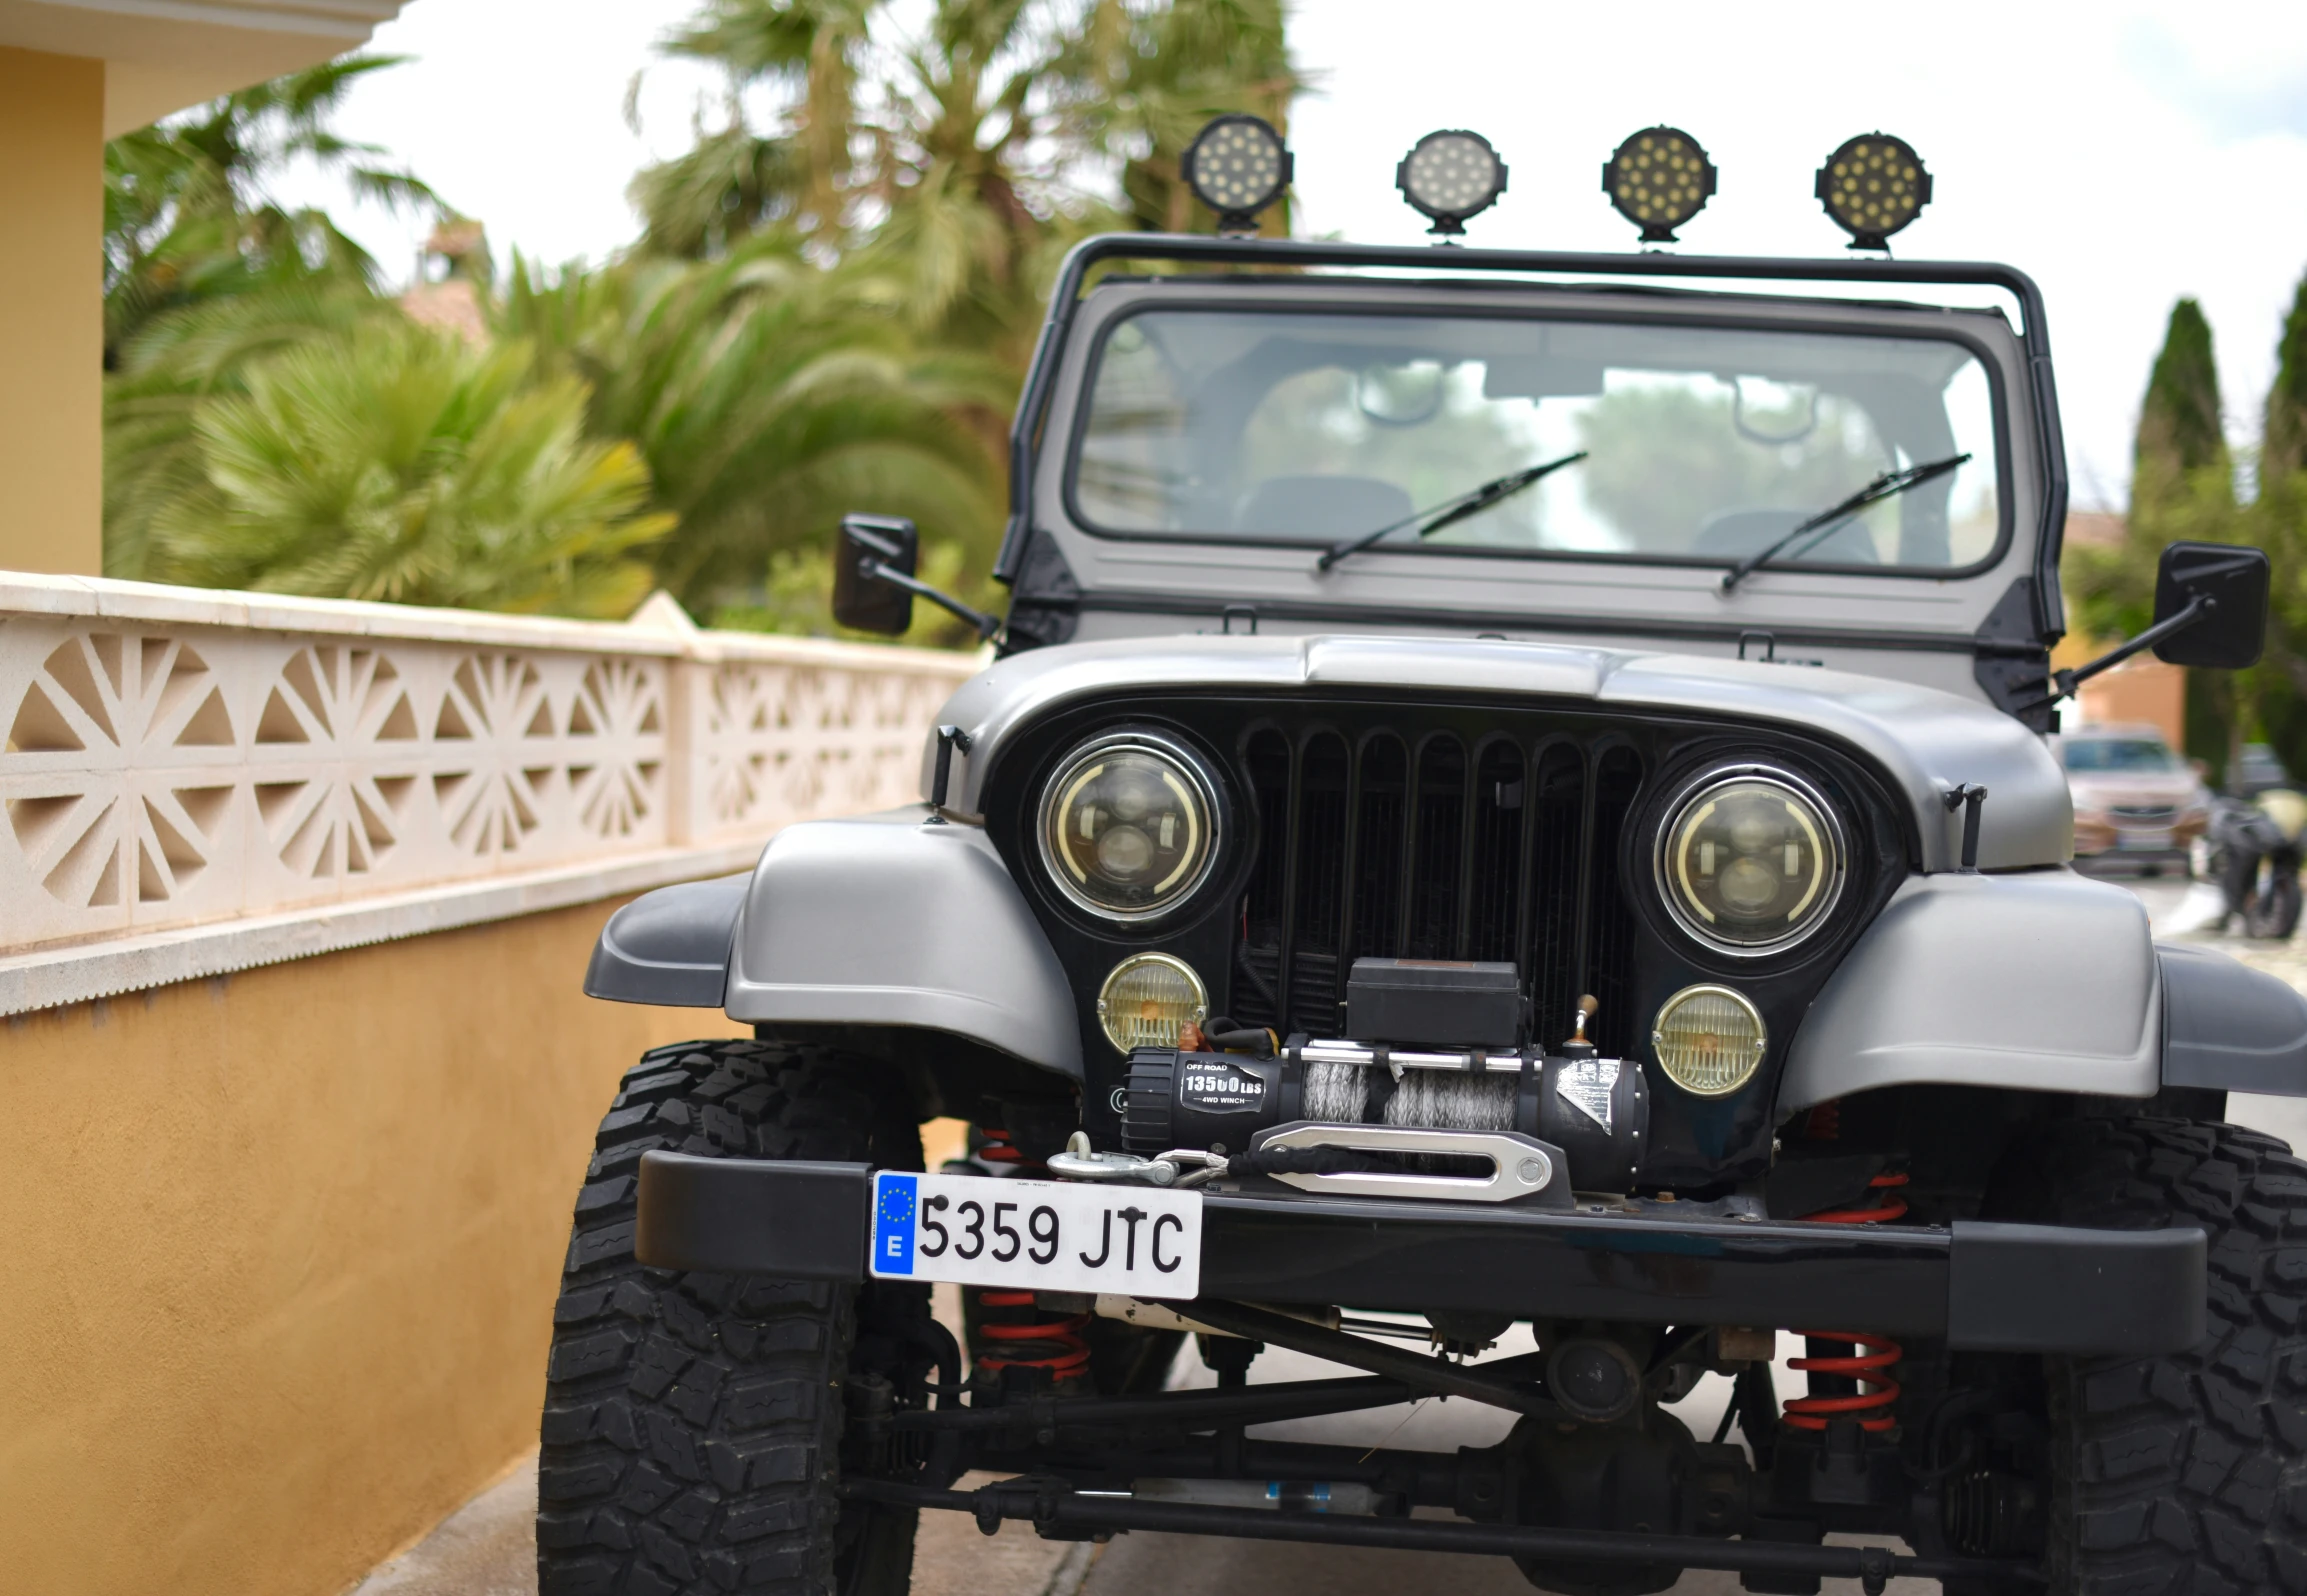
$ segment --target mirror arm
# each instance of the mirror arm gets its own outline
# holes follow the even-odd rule
[[[2039,708],[2073,696],[2080,684],[2208,617],[2217,607],[2217,600],[2199,592],[2192,595],[2187,605],[2177,613],[2083,665],[2053,672],[2050,677],[2052,692],[2018,707],[2018,713]]]
[[[937,605],[974,627],[981,642],[992,637],[1001,627],[1000,618],[974,608],[930,585],[894,569],[879,559],[865,558],[860,561],[859,572],[861,576],[900,588]]]

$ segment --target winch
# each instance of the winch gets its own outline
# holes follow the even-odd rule
[[[1511,980],[1512,966],[1426,964],[1409,1002],[1397,983],[1409,961],[1361,960],[1349,985],[1349,1028],[1365,1034],[1352,1040],[1286,1036],[1217,1019],[1185,1032],[1177,1049],[1140,1048],[1129,1054],[1123,1135],[1125,1149],[1148,1156],[1174,1149],[1247,1150],[1258,1132],[1280,1125],[1383,1125],[1434,1130],[1519,1132],[1563,1150],[1572,1189],[1615,1193],[1629,1190],[1643,1151],[1649,1104],[1641,1066],[1632,1061],[1601,1058],[1584,1036],[1596,1002],[1581,998],[1570,1039],[1554,1050],[1513,1044],[1510,1031],[1503,1046],[1437,1046],[1400,1033],[1465,1037],[1467,1009],[1479,1012],[1485,1003],[1451,1003],[1451,995],[1495,992],[1494,967]],[[1394,989],[1368,1004],[1366,968],[1375,964]],[[1490,1018],[1471,1034],[1497,1034],[1497,1008],[1490,1005]]]

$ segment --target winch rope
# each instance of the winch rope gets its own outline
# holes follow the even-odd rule
[[[1407,1070],[1384,1108],[1384,1123],[1417,1128],[1513,1131],[1518,1080],[1514,1077],[1449,1071]]]
[[[1305,1065],[1302,1090],[1302,1111],[1305,1118],[1322,1123],[1362,1123],[1366,1112],[1367,1089],[1366,1072],[1359,1065],[1316,1062]]]

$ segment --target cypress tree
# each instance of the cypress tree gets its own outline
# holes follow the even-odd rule
[[[2183,297],[2175,304],[2143,398],[2136,439],[2126,542],[2136,580],[2150,584],[2160,548],[2174,538],[2210,531],[2196,525],[2207,508],[2215,514],[2229,505],[2228,461],[2212,333],[2198,300]],[[2223,781],[2238,737],[2236,697],[2230,672],[2189,671],[2185,686],[2185,753],[2203,762],[2214,785]],[[2138,620],[2143,624],[2146,603],[2138,603]],[[2151,603],[2151,586],[2138,596]]]
[[[2275,565],[2275,582],[2266,658],[2238,683],[2261,730],[2296,779],[2307,779],[2307,638],[2307,607],[2301,606],[2299,573],[2307,566],[2307,277],[2301,279],[2278,343],[2276,374],[2264,408],[2257,501],[2248,510],[2250,540],[2267,549]]]
[[[2226,462],[2227,455],[2221,419],[2222,410],[2211,330],[2197,300],[2181,297],[2171,312],[2164,344],[2154,364],[2143,401],[2135,446],[2132,503],[2138,507],[2143,487],[2151,499],[2174,496],[2188,475]]]
[[[2307,471],[2307,275],[2302,276],[2279,342],[2276,377],[2267,398],[2263,424],[2260,476],[2263,483],[2272,483],[2294,472]]]

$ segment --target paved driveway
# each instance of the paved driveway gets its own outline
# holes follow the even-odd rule
[[[1321,1596],[1507,1596],[1532,1590],[1510,1563],[1497,1559],[1391,1552],[1344,1552],[1302,1545],[1212,1540],[1132,1532],[1102,1547],[1041,1542],[1027,1526],[1011,1523],[988,1539],[962,1514],[925,1514],[912,1586],[915,1596],[1237,1596],[1256,1592],[1317,1593]],[[416,1551],[376,1572],[352,1596],[535,1596],[531,1526],[535,1490],[533,1460],[447,1521]],[[1509,1426],[1507,1415],[1472,1404],[1434,1400],[1405,1407],[1262,1427],[1251,1434],[1338,1444],[1385,1445],[1443,1452],[1497,1442]],[[2200,891],[2168,879],[2133,883],[2161,933],[2192,940],[2205,906]],[[2229,1117],[2282,1137],[2296,1147],[2307,1144],[2307,1099],[2232,1097]],[[2307,989],[2307,942],[2260,945],[2208,936],[2215,946]],[[1294,1354],[1268,1351],[1252,1369],[1252,1381],[1316,1378],[1352,1372]],[[1727,1382],[1710,1375],[1676,1412],[1701,1437],[1711,1434],[1727,1395]],[[1731,1596],[1740,1590],[1733,1574],[1691,1574],[1674,1587],[1672,1596]],[[1188,1347],[1172,1377],[1178,1386],[1215,1383]],[[1933,1581],[1893,1581],[1890,1596],[1927,1596]],[[1506,1356],[1532,1349],[1526,1329],[1489,1355]],[[1827,1596],[1857,1596],[1857,1581],[1827,1581]],[[1799,1390],[1802,1377],[1781,1368],[1780,1390]]]

